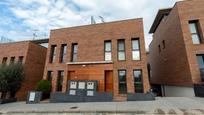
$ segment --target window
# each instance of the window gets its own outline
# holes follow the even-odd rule
[[[77,49],[78,44],[77,43],[73,43],[75,44],[72,44],[72,56],[71,60],[72,62],[76,62],[77,60],[77,53],[78,47]]]
[[[197,62],[199,66],[201,78],[202,81],[204,81],[204,54],[201,54],[197,55]]]
[[[4,57],[2,61],[2,64],[6,64],[7,62],[7,57]]]
[[[201,42],[201,36],[199,32],[198,25],[198,21],[190,21],[189,23],[189,27],[192,39],[193,44],[200,44]]]
[[[15,61],[15,57],[11,57],[10,62],[10,64],[13,64]]]
[[[67,49],[67,45],[66,44],[62,44],[61,47],[60,59],[60,63],[64,63],[66,58]]]
[[[19,56],[18,62],[21,63],[23,63],[23,59],[24,57],[23,56]]]
[[[158,45],[159,54],[161,51],[161,47],[162,46]]]
[[[118,60],[125,60],[125,40],[123,38],[122,40],[118,40]]]
[[[132,59],[135,60],[140,60],[140,52],[139,39],[132,39]]]
[[[112,51],[111,45],[111,41],[105,41],[104,43],[105,49],[104,47],[105,53],[105,61],[111,61],[112,60],[112,56],[111,49]]]
[[[164,14],[162,18],[162,21],[165,21],[167,19],[168,15],[169,14]]]
[[[118,71],[118,75],[119,79],[118,77],[119,81],[119,93],[122,94],[126,94],[127,92],[127,88],[126,75],[126,70],[120,70]]]
[[[143,88],[142,75],[142,71],[140,70],[133,70],[134,82],[135,92],[138,93],[143,93]]]
[[[201,55],[197,55],[197,61],[199,65],[199,68],[204,68],[204,54],[199,54]]]
[[[165,40],[162,41],[163,49],[165,49]]]
[[[47,80],[51,82],[52,82],[53,71],[52,73],[52,71],[48,71],[47,74]]]
[[[56,56],[56,45],[52,45],[51,48],[50,61],[50,63],[54,63]]]
[[[64,75],[64,71],[58,71],[57,85],[57,91],[62,91],[63,79]]]

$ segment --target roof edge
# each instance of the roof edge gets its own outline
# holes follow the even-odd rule
[[[154,33],[159,25],[164,15],[169,14],[173,8],[167,8],[163,9],[159,9],[153,23],[149,31],[149,33]]]

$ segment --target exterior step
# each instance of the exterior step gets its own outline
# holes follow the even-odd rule
[[[117,102],[126,101],[127,101],[127,96],[126,95],[124,96],[115,96],[113,99],[113,101]]]

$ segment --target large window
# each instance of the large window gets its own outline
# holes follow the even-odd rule
[[[111,61],[112,59],[112,55],[111,51],[112,51],[111,45],[111,41],[105,41],[104,44],[104,48],[105,46],[104,51],[105,49],[105,55],[104,53],[105,57],[105,61]]]
[[[51,82],[52,82],[53,71],[48,71],[47,74],[47,80]]]
[[[66,44],[62,44],[61,47],[60,59],[60,63],[64,63],[66,58],[67,49],[67,45]]]
[[[6,64],[7,62],[7,57],[4,57],[2,61],[2,64]]]
[[[191,34],[193,44],[200,44],[201,42],[201,36],[199,32],[198,23],[198,21],[190,21],[189,23],[189,27]]]
[[[132,59],[135,60],[140,60],[140,52],[139,39],[132,39]]]
[[[64,75],[64,71],[58,71],[57,85],[57,91],[62,91],[63,79]]]
[[[197,61],[199,65],[200,72],[201,76],[201,80],[204,81],[204,54],[200,54],[198,55],[197,56]]]
[[[15,61],[15,57],[11,57],[10,62],[10,64],[13,64]]]
[[[161,48],[164,49],[165,49],[166,46],[165,41],[164,39],[162,42],[163,47]]]
[[[118,41],[118,60],[125,60],[125,40],[123,39],[119,40]]]
[[[50,63],[54,63],[56,56],[56,45],[52,45],[51,48],[50,59]]]
[[[77,60],[77,53],[78,47],[77,49],[78,45],[79,44],[75,43],[73,44],[72,45],[72,56],[71,60],[72,62],[76,62]]]
[[[127,88],[126,75],[126,70],[118,70],[119,84],[119,93],[122,94],[126,94],[127,92]]]
[[[24,57],[23,56],[19,56],[18,62],[21,63],[23,63],[23,59]]]
[[[134,82],[135,92],[138,93],[143,93],[143,88],[142,75],[142,71],[140,70],[133,70]]]

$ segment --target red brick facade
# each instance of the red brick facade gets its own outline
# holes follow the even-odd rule
[[[15,61],[16,63],[19,59],[19,57],[23,57],[23,61],[25,74],[25,78],[23,82],[23,84],[21,88],[17,93],[17,95],[16,95],[18,100],[25,100],[27,96],[28,91],[33,90],[34,90],[35,87],[37,82],[42,79],[43,75],[44,68],[45,62],[46,53],[47,49],[46,48],[28,41],[24,41],[22,42],[18,42],[10,43],[0,44],[0,63],[2,63],[4,57],[5,58],[6,56],[7,60],[7,64],[11,63],[10,62],[11,57],[15,57]]]
[[[142,69],[142,77],[144,88],[144,92],[149,91],[149,83],[148,78],[146,57],[143,28],[143,23],[142,19],[133,19],[129,20],[112,22],[82,26],[66,28],[51,30],[50,38],[49,43],[47,54],[45,69],[44,74],[44,79],[47,79],[47,71],[53,71],[52,82],[53,91],[57,91],[56,90],[58,71],[64,70],[63,85],[62,89],[64,93],[67,90],[68,80],[72,79],[85,80],[99,80],[99,86],[98,91],[105,91],[105,71],[111,71],[106,75],[111,76],[110,80],[112,80],[112,85],[110,87],[111,83],[106,84],[110,91],[112,86],[112,90],[114,97],[120,97],[118,89],[118,70],[122,69],[126,70],[127,92],[132,93],[134,92],[134,88],[133,69]],[[111,63],[97,63],[104,61],[104,40],[111,40],[112,48],[112,59]],[[141,60],[136,61],[132,60],[132,49],[131,42],[132,38],[138,38],[140,46],[140,54]],[[125,61],[118,61],[117,53],[117,43],[118,39],[125,39],[125,54],[126,58]],[[72,51],[72,43],[78,43],[77,62],[82,63],[80,64],[70,63]],[[67,44],[67,49],[65,63],[59,63],[60,53],[62,43],[63,44]],[[51,52],[51,46],[55,44],[57,49],[56,53],[55,63],[49,63]],[[88,62],[85,64],[82,62]]]
[[[152,74],[151,77],[151,84],[158,84],[178,86],[191,86],[194,84],[201,83],[201,77],[198,62],[197,64],[196,54],[204,54],[204,45],[203,43],[204,39],[201,35],[201,44],[193,44],[191,34],[189,27],[189,21],[197,20],[199,23],[199,32],[202,36],[204,33],[204,14],[203,16],[204,9],[203,4],[204,6],[204,0],[187,0],[185,1],[177,2],[171,10],[166,18],[162,20],[158,26],[155,31],[152,31],[153,35],[153,40],[150,45],[150,62]],[[163,48],[163,41],[165,41],[165,48]],[[161,48],[161,51],[159,51],[159,44]],[[159,11],[162,12],[162,10]]]

